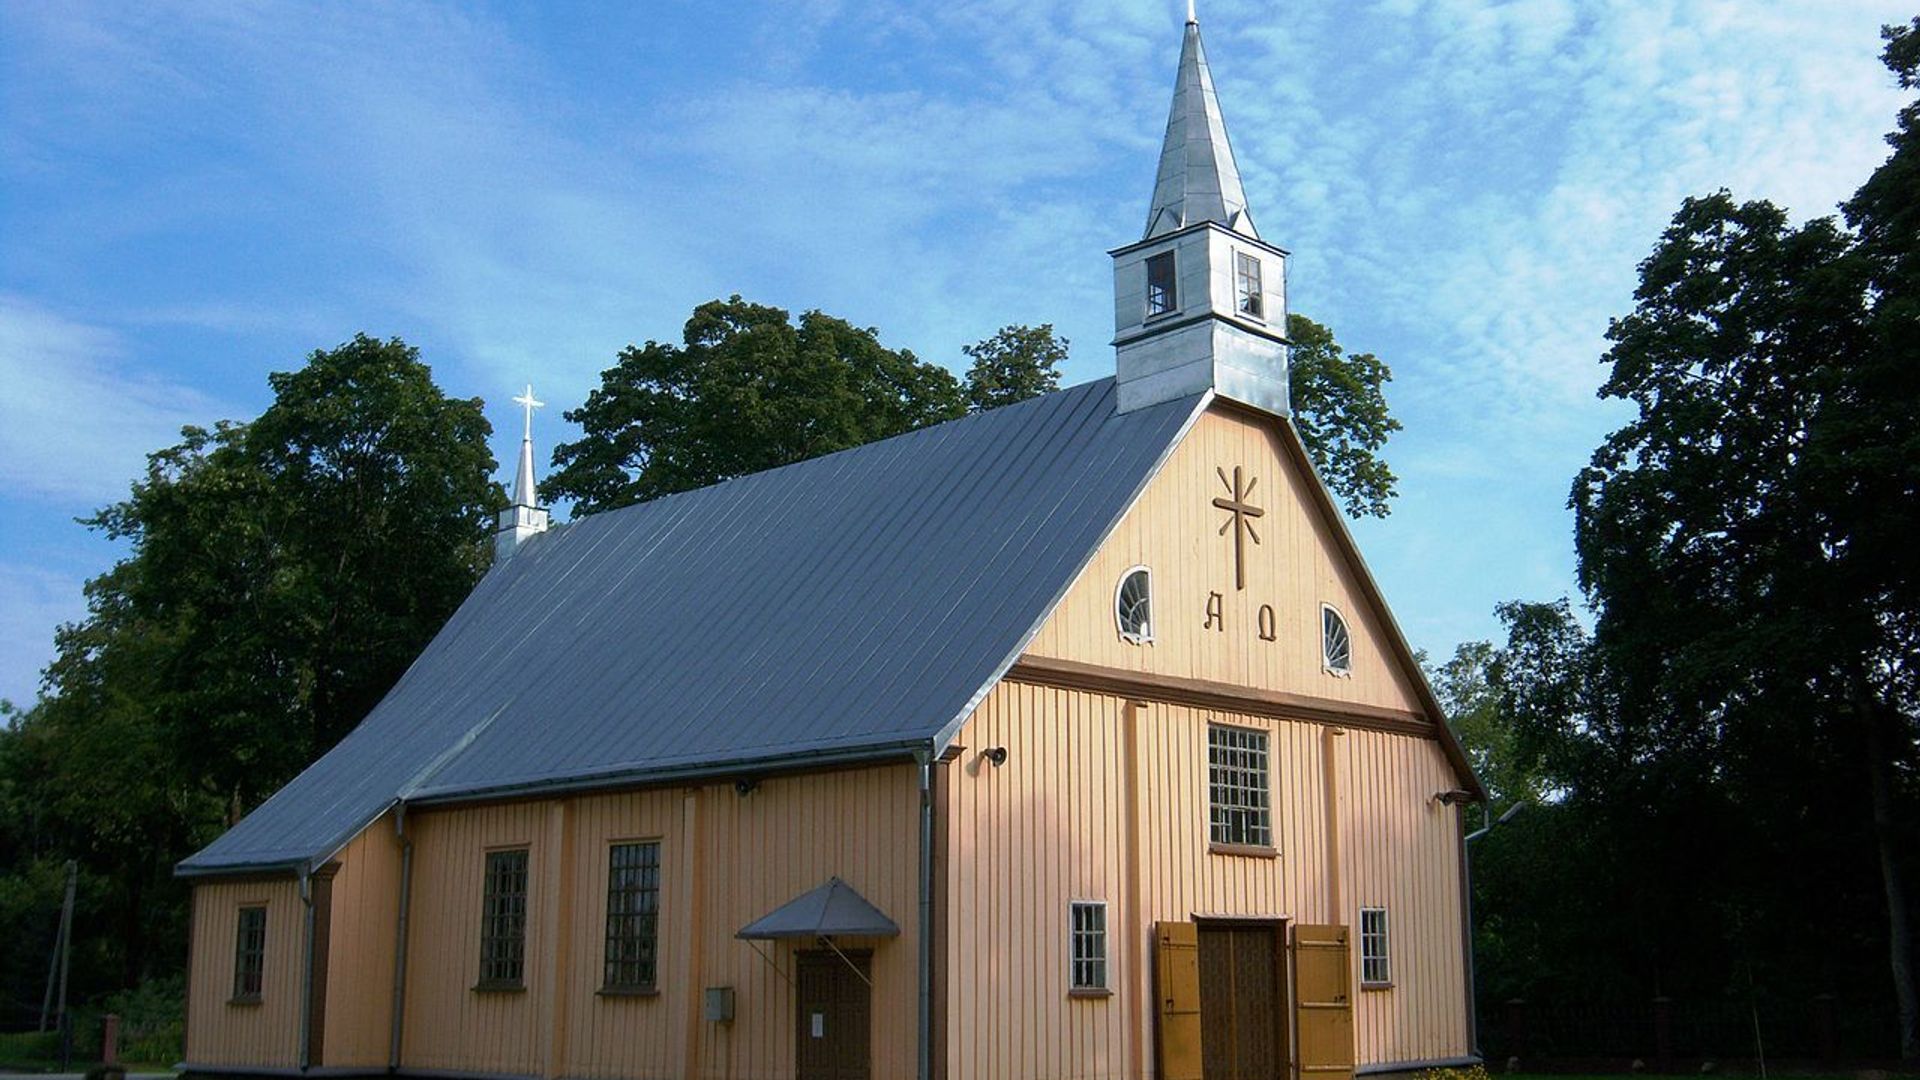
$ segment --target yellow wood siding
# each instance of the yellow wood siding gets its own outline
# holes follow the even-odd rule
[[[738,928],[837,874],[901,925],[901,937],[880,941],[848,939],[842,948],[872,948],[874,1076],[911,1076],[915,1058],[918,789],[915,768],[904,765],[765,779],[744,797],[730,783],[414,813],[409,822],[416,843],[404,1058],[405,1067],[568,1077],[791,1077],[794,1068],[795,1006],[791,985],[794,945],[761,943],[779,971],[732,935]],[[609,845],[630,839],[661,842],[659,993],[651,996],[602,996]],[[516,994],[476,993],[484,852],[522,844],[530,849],[526,992]],[[736,1020],[725,1025],[702,1020],[702,991],[711,985],[733,987]]]
[[[1382,615],[1365,602],[1356,572],[1340,555],[1332,524],[1316,511],[1309,492],[1312,479],[1294,466],[1272,421],[1217,407],[1202,416],[1089,564],[1027,649],[1030,654],[1419,712],[1418,696],[1390,650]],[[1216,469],[1231,477],[1237,466],[1256,484],[1247,500],[1265,511],[1254,523],[1261,542],[1245,542],[1245,589],[1235,589],[1233,530],[1219,531],[1230,518],[1211,501],[1229,494]],[[1152,572],[1153,643],[1135,645],[1120,638],[1113,613],[1115,590],[1124,572],[1141,564]],[[1352,637],[1352,675],[1344,678],[1322,671],[1321,603],[1330,603],[1344,616]],[[1206,629],[1207,605],[1211,593],[1220,593],[1223,629]],[[1262,606],[1271,607],[1275,641],[1260,637]]]
[[[339,867],[332,880],[325,1014],[320,1065],[327,1067],[363,1067],[384,1069],[389,1060],[395,939],[400,881],[400,852],[390,817],[383,817],[370,826],[335,858]]]
[[[545,805],[526,803],[480,807],[456,812],[410,814],[408,826],[414,847],[402,1063],[410,1067],[533,1075],[540,1067],[542,1045],[536,1003],[551,994],[540,958],[552,949],[552,891],[542,886],[555,852],[544,841]],[[516,847],[529,849],[525,992],[478,992],[484,867],[488,851]]]
[[[304,909],[293,877],[283,879],[201,882],[193,888],[193,934],[190,960],[187,1045],[190,1062],[205,1065],[247,1065],[290,1068],[298,1065],[304,938]],[[267,908],[265,951],[261,999],[258,1004],[232,1004],[239,908],[257,906]]]
[[[950,1076],[988,1078],[1137,1076],[1152,1054],[1150,936],[1153,922],[1229,915],[1351,925],[1357,913],[1331,910],[1323,726],[1161,704],[1130,707],[1119,697],[1008,681],[992,691],[957,740],[970,749],[954,764],[946,842],[951,853],[946,962],[952,965],[950,1032]],[[1438,745],[1425,738],[1350,730],[1334,739],[1343,907],[1382,903],[1393,911],[1395,988],[1363,993],[1355,1004],[1358,1060],[1364,1063],[1443,1059],[1467,1053],[1459,915],[1456,812],[1430,800],[1455,782]],[[1213,721],[1269,732],[1275,859],[1209,852],[1206,726]],[[1066,906],[1074,899],[1107,901],[1112,999],[1068,997]],[[1007,747],[1008,763],[996,768],[978,755],[988,747]]]

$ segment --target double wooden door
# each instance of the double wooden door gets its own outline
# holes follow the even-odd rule
[[[871,1080],[871,1019],[870,954],[864,952],[840,953],[829,950],[800,952],[796,956],[797,1040],[796,1060],[798,1080]]]
[[[1210,1080],[1266,1080],[1287,1075],[1289,1062],[1286,1044],[1287,1014],[1284,950],[1279,923],[1206,923],[1199,924],[1198,953],[1203,1078]]]

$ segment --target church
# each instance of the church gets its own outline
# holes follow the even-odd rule
[[[589,1080],[643,1078],[1338,1078],[1471,1062],[1474,1045],[1462,814],[1483,792],[1289,419],[1286,254],[1255,229],[1195,22],[1190,17],[1144,235],[1114,251],[1115,376],[854,449],[551,527],[535,488],[530,421],[493,568],[380,704],[334,749],[176,871],[193,885],[185,1073],[199,1075]]]

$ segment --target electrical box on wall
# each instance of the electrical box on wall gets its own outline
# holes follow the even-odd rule
[[[703,1019],[709,1022],[731,1022],[734,1018],[734,989],[730,986],[705,988]]]

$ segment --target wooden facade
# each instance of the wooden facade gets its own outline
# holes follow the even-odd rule
[[[1463,782],[1419,678],[1329,505],[1276,421],[1221,404],[1202,414],[1011,667],[962,724],[933,774],[932,1073],[953,1078],[1212,1076],[1266,1054],[1277,1072],[1319,1078],[1469,1056],[1458,813],[1449,797]],[[309,1070],[381,1073],[393,1062],[396,976],[400,985],[399,1071],[435,1075],[586,1078],[802,1076],[858,1022],[874,1078],[916,1075],[921,792],[918,766],[890,764],[488,803],[409,807],[400,829],[390,812],[348,845],[326,869],[321,1005],[301,1007],[304,903],[294,880],[209,881],[196,887],[189,1067],[298,1071],[305,1015]],[[638,840],[659,844],[658,986],[644,992],[605,985],[610,846]],[[835,875],[900,924],[899,937],[832,941],[872,987],[843,979],[815,943],[748,944],[735,931]],[[1218,844],[1209,835],[1209,729],[1259,733],[1267,748],[1271,844]],[[487,853],[527,851],[525,975],[518,989],[482,989],[480,930]],[[262,903],[269,909],[265,990],[258,1005],[230,1005],[237,910]],[[1071,985],[1071,904],[1104,904],[1104,986]],[[1118,633],[1113,604],[1119,578],[1138,566],[1151,572],[1152,641],[1136,643]],[[1362,986],[1357,927],[1362,906],[1389,912],[1391,979]],[[1216,498],[1238,499],[1263,510],[1237,575]],[[1351,633],[1351,671],[1328,672],[1321,653],[1322,605],[1338,610]],[[731,1019],[706,1018],[707,989],[731,991]],[[812,1041],[806,1025],[832,1009],[831,1036]],[[833,1004],[802,1007],[803,986],[821,986]],[[411,851],[411,888],[402,890],[403,836]]]

